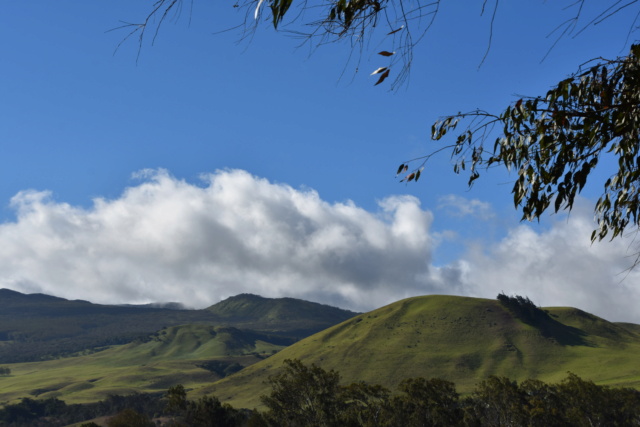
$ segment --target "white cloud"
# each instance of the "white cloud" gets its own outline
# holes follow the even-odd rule
[[[391,196],[379,202],[379,212],[368,212],[350,202],[332,204],[322,200],[316,192],[273,183],[236,169],[207,175],[199,186],[174,178],[164,171],[145,171],[138,176],[142,181],[113,200],[96,199],[88,210],[53,200],[48,192],[23,191],[11,199],[18,220],[0,225],[0,287],[105,303],[138,303],[154,301],[177,301],[199,308],[246,291],[269,297],[290,296],[364,311],[410,296],[438,293],[493,298],[500,292],[529,296],[537,305],[572,305],[612,320],[640,322],[640,268],[623,275],[629,264],[629,239],[591,245],[589,239],[593,224],[589,210],[576,209],[569,221],[543,220],[550,226],[541,231],[525,224],[511,229],[501,241],[480,243],[477,237],[465,256],[447,266],[435,268],[431,262],[439,235],[430,231],[434,217],[412,196]],[[489,206],[479,201],[475,212],[492,212]]]
[[[457,217],[473,216],[482,220],[489,220],[496,217],[490,204],[476,199],[468,199],[454,194],[450,194],[439,198],[437,208],[445,211],[449,215]]]
[[[145,171],[137,176],[143,180],[139,185],[129,188],[116,200],[96,199],[89,210],[54,201],[48,192],[24,191],[15,196],[11,202],[17,213],[17,221],[0,225],[0,286],[30,292],[39,291],[69,298],[77,298],[106,303],[161,301],[178,301],[200,308],[244,291],[272,297],[289,296],[309,299],[361,310],[369,309],[407,296],[439,292],[444,290],[440,272],[429,267],[432,247],[429,231],[433,217],[421,208],[417,199],[409,196],[394,196],[380,202],[380,213],[370,213],[349,202],[332,204],[324,202],[315,191],[303,191],[257,178],[243,171],[219,171],[204,178],[204,186],[198,186],[174,178],[164,171]]]
[[[464,262],[467,266],[464,279],[469,293],[479,296],[493,298],[500,292],[530,297],[536,304],[544,306],[573,306],[599,315],[611,321],[629,321],[640,323],[640,314],[637,309],[640,302],[640,269],[628,270],[633,262],[634,245],[631,238],[619,239],[591,244],[590,235],[595,226],[592,213],[587,209],[577,208],[568,220],[556,220],[547,230],[536,232],[530,225],[524,224],[512,229],[504,239],[486,248],[472,247]]]

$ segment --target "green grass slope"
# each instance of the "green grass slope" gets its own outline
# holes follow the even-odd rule
[[[133,392],[164,392],[169,387],[180,383],[191,389],[213,382],[225,375],[225,368],[250,365],[284,348],[279,342],[270,342],[269,336],[228,327],[215,327],[207,325],[192,324],[167,328],[155,334],[146,342],[137,342],[115,347],[90,355],[40,362],[3,365],[11,369],[11,376],[0,378],[0,403],[15,401],[22,397],[58,397],[69,403],[91,402],[103,399],[110,394],[129,394]]]
[[[469,392],[477,382],[493,374],[520,380],[536,378],[546,381],[560,381],[569,371],[598,383],[640,387],[640,337],[636,328],[612,323],[579,310],[570,308],[550,308],[546,317],[537,324],[526,324],[495,300],[447,296],[427,296],[407,299],[358,316],[305,339],[264,360],[210,386],[199,389],[196,394],[212,393],[235,406],[252,408],[260,405],[259,396],[269,391],[266,380],[280,368],[284,359],[293,358],[341,372],[344,384],[361,380],[394,388],[403,379],[409,377],[439,377],[455,382],[460,392]]]
[[[39,361],[64,356],[94,348],[127,343],[146,336],[168,326],[207,321],[215,321],[212,314],[203,310],[178,310],[140,306],[121,306],[93,304],[87,301],[71,300],[40,294],[24,294],[6,289],[0,289],[0,363],[9,363]]]

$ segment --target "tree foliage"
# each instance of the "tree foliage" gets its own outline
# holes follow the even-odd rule
[[[296,360],[287,360],[281,373],[271,378],[272,392],[263,398],[268,410],[263,412],[236,409],[212,396],[204,396],[195,401],[187,399],[184,387],[179,385],[170,388],[165,396],[138,394],[127,396],[111,396],[104,402],[69,405],[58,399],[37,400],[25,398],[20,403],[4,405],[0,410],[0,426],[63,426],[109,415],[108,425],[145,426],[162,416],[164,425],[181,426],[319,426],[353,427],[368,426],[401,427],[426,426],[498,426],[506,425],[540,427],[581,426],[640,426],[640,392],[634,389],[600,386],[571,373],[557,384],[548,384],[533,378],[519,383],[508,378],[491,376],[480,382],[469,396],[461,399],[453,383],[440,379],[411,378],[400,381],[395,394],[380,385],[359,382],[348,385],[339,385],[339,372],[325,370],[315,365],[307,366]]]
[[[409,378],[401,381],[395,395],[380,386],[357,383],[346,386],[338,386],[339,374],[334,371],[328,372],[315,365],[308,367],[297,360],[286,360],[283,373],[271,378],[272,392],[262,398],[269,410],[265,415],[269,425],[282,426],[420,426],[586,426],[624,426],[640,424],[640,391],[624,388],[616,389],[596,385],[571,373],[559,384],[547,384],[538,380],[530,379],[519,383],[508,378],[491,376],[479,383],[469,397],[461,399],[453,383],[440,379]]]
[[[169,388],[165,396],[166,404],[164,410],[165,414],[173,416],[173,425],[178,426],[198,426],[205,427],[209,426],[226,427],[240,425],[244,420],[243,415],[229,405],[221,402],[216,396],[204,396],[195,401],[188,400],[186,391],[183,385],[179,384]]]
[[[589,176],[604,156],[614,156],[618,168],[604,183],[602,195],[594,206],[598,227],[591,235],[591,241],[620,236],[629,224],[636,228],[640,225],[640,45],[633,45],[628,56],[609,60],[597,60],[584,65],[577,73],[561,81],[543,96],[519,99],[498,115],[479,110],[445,117],[432,125],[433,140],[441,140],[449,133],[456,132],[455,142],[451,145],[455,173],[468,170],[470,187],[482,172],[494,166],[502,166],[518,175],[512,189],[514,205],[523,212],[522,220],[539,219],[548,208],[555,212],[573,207],[576,195],[585,187]],[[465,123],[461,132],[456,128]],[[428,156],[422,159],[423,163],[428,160]]]
[[[424,378],[410,378],[402,381],[398,387],[402,394],[394,397],[391,404],[393,416],[400,425],[425,425],[437,427],[455,426],[462,422],[463,414],[459,404],[459,395],[456,390],[454,383],[445,380],[434,378],[428,380]]]
[[[605,180],[602,195],[594,206],[597,225],[591,236],[592,241],[618,237],[631,225],[636,230],[640,224],[640,102],[640,45],[633,45],[628,56],[595,60],[582,66],[572,75],[558,83],[544,95],[519,99],[499,114],[481,110],[445,116],[433,125],[431,137],[436,141],[457,130],[454,142],[423,157],[402,163],[398,169],[402,182],[418,181],[426,161],[443,149],[451,149],[455,172],[469,171],[469,186],[490,167],[501,166],[518,174],[512,189],[514,204],[522,213],[522,220],[536,220],[549,209],[555,212],[572,209],[576,197],[584,188],[589,177],[604,156],[614,156],[619,168]],[[323,0],[296,2],[292,0],[236,0],[234,7],[244,11],[243,32],[248,36],[263,21],[269,21],[277,30],[298,23],[290,32],[317,46],[336,41],[348,41],[353,49],[365,50],[372,38],[377,36],[376,45],[384,45],[380,66],[371,73],[378,77],[376,85],[381,83],[395,71],[392,88],[406,81],[412,61],[414,49],[437,18],[442,1],[421,2],[417,0]],[[588,27],[596,25],[616,14],[625,13],[638,4],[638,0],[603,2],[594,16],[583,17],[586,0],[566,1],[566,7],[572,15],[553,31],[557,36],[551,48],[563,37],[576,35]],[[183,6],[183,0],[156,0],[151,11],[141,23],[125,23],[130,32],[126,38],[138,35],[141,47],[146,32],[151,28],[155,38],[164,20]],[[499,1],[477,1],[480,13],[491,16],[487,37],[487,54],[490,48]],[[639,12],[628,33],[635,31]],[[456,128],[464,122],[462,131]]]
[[[357,382],[340,388],[339,424],[343,426],[373,426],[382,425],[383,421],[391,409],[389,402],[390,396],[390,391],[378,384],[368,384],[364,382]]]
[[[543,310],[538,307],[527,297],[523,297],[518,295],[514,296],[508,296],[502,293],[497,296],[498,301],[505,307],[511,311],[514,315],[526,323],[533,324],[542,319],[548,318],[548,315]]]
[[[336,420],[340,375],[334,371],[328,372],[315,365],[307,366],[298,360],[286,359],[283,372],[269,379],[272,389],[270,396],[263,396],[262,401],[269,410],[268,417],[279,425],[286,426],[311,425],[336,425]]]
[[[152,427],[156,424],[151,421],[148,416],[139,413],[132,409],[125,409],[107,420],[107,427]]]
[[[422,2],[418,0],[308,0],[295,2],[291,0],[237,0],[232,4],[241,14],[241,24],[229,26],[242,32],[241,38],[252,36],[259,25],[265,22],[277,30],[284,30],[314,47],[334,42],[346,42],[351,48],[361,53],[366,50],[373,38],[380,38],[385,49],[379,52],[380,65],[371,75],[377,75],[377,85],[386,80],[394,69],[395,76],[392,87],[396,87],[406,81],[413,58],[413,49],[422,39],[433,23],[440,10],[441,0]],[[156,0],[148,14],[143,19],[133,22],[127,21],[113,30],[128,30],[120,45],[130,38],[137,38],[140,48],[148,35],[154,42],[163,24],[168,20],[179,17],[184,8],[194,6],[194,0]],[[499,1],[494,0],[490,8],[485,0],[475,3],[484,14],[485,8],[495,11]]]
[[[240,425],[243,418],[241,414],[227,403],[221,403],[217,397],[213,396],[205,396],[195,401],[189,401],[186,410],[185,418],[186,426],[201,427],[230,427]]]
[[[178,384],[169,388],[165,396],[166,402],[165,411],[170,414],[182,414],[187,408],[188,403],[186,390],[182,384]]]
[[[379,385],[370,385],[363,382],[354,383],[347,386],[340,385],[340,374],[334,370],[327,371],[314,364],[307,366],[297,359],[287,359],[284,363],[285,367],[281,373],[270,378],[269,382],[272,388],[271,393],[260,398],[268,409],[264,416],[269,425],[280,426],[372,426],[383,425],[383,420],[388,418],[390,407],[390,391]]]

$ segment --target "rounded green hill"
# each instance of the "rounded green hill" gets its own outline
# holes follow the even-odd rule
[[[462,297],[433,295],[406,299],[358,316],[307,338],[256,364],[209,387],[202,388],[198,393],[213,393],[237,407],[254,407],[260,405],[259,396],[268,391],[267,378],[280,368],[285,359],[298,359],[307,364],[313,363],[327,370],[339,370],[344,383],[363,381],[380,384],[392,389],[402,380],[409,377],[442,378],[455,382],[460,392],[469,392],[477,382],[491,375],[505,376],[517,380],[536,378],[546,381],[559,381],[570,371],[599,383],[630,386],[640,386],[640,367],[637,363],[640,346],[640,335],[631,328],[612,323],[576,309],[568,308],[552,308],[540,311],[541,315],[533,322],[525,322],[496,300]]]

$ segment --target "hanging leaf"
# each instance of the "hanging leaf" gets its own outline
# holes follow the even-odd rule
[[[421,174],[421,170],[418,170],[416,173],[415,178],[416,183],[419,179]]]
[[[388,68],[380,77],[377,82],[376,82],[374,86],[379,84],[383,82],[389,75],[390,71]]]
[[[391,35],[402,30],[403,28],[404,30],[404,25],[401,26],[395,30],[392,31],[387,34],[387,35]]]
[[[265,0],[261,0],[259,1],[254,13],[254,19],[257,20],[258,20],[259,15],[259,11],[261,6],[264,1]]]
[[[387,67],[381,67],[375,70],[375,71],[370,74],[373,75],[381,73],[387,70]]]
[[[277,29],[279,23],[281,22],[292,3],[293,0],[274,0],[270,7],[272,12],[273,18],[273,24],[275,29]]]
[[[519,99],[516,103],[515,105],[515,109],[519,110],[520,111],[521,111],[522,103],[523,103],[523,99]]]
[[[411,181],[416,177],[416,173],[412,173],[408,175],[406,179],[408,183],[409,182]]]
[[[382,51],[377,54],[387,57],[391,56],[395,54],[395,52]]]
[[[401,174],[404,168],[405,168],[405,164],[401,164],[398,169],[396,175],[396,176],[400,174],[400,172]]]

